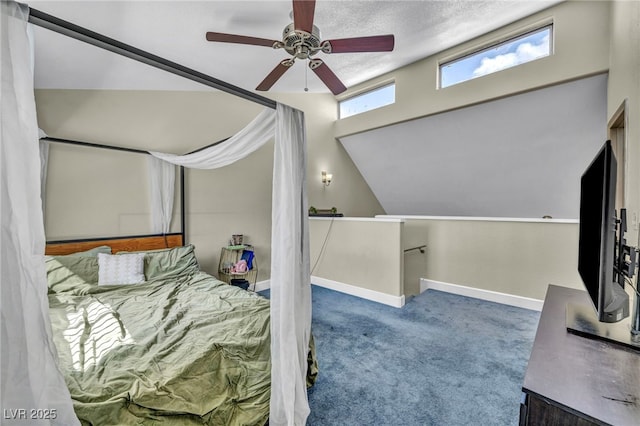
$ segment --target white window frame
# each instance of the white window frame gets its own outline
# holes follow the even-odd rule
[[[396,99],[395,94],[395,88],[396,84],[395,81],[391,81],[366,90],[338,101],[338,119],[342,119],[380,108],[386,106],[394,104]],[[365,97],[389,87],[393,87],[393,101],[381,104],[376,104],[363,110],[346,115],[343,112],[342,106],[344,103]]]
[[[512,68],[541,59],[548,57],[554,54],[554,22],[547,22],[543,24],[539,24],[534,27],[525,29],[494,41],[481,47],[477,48],[454,57],[445,59],[439,62],[438,69],[438,88],[441,89],[451,87],[486,75],[490,75],[504,70]],[[516,41],[527,37],[533,34],[541,32],[546,30],[549,30],[549,53],[547,55],[532,59],[492,71],[481,75],[475,76],[443,86],[443,73],[445,68],[450,65],[472,57],[479,56],[486,52],[496,48]]]

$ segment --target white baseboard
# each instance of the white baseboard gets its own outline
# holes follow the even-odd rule
[[[264,281],[260,281],[256,282],[255,286],[254,291],[257,292],[265,290],[270,289],[270,280],[262,280]]]
[[[542,311],[543,301],[541,300],[503,293],[487,290],[442,282],[420,278],[420,292],[422,293],[428,289],[432,289],[455,294],[494,302],[518,307],[533,310]]]
[[[310,281],[315,285],[333,290],[380,303],[399,308],[405,305],[405,296],[396,296],[347,284],[319,277],[312,276]]]
[[[369,300],[395,307],[402,307],[405,303],[405,296],[395,296],[343,283],[314,276],[311,276],[311,282],[315,285]],[[256,292],[262,291],[270,288],[270,280],[256,282],[255,289]]]

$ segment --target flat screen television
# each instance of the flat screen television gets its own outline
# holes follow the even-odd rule
[[[624,280],[620,279],[616,263],[616,227],[615,201],[616,187],[617,164],[610,141],[607,141],[581,177],[580,198],[580,210],[578,271],[593,303],[599,321],[609,323],[621,321],[629,315],[629,295],[623,290]]]
[[[627,246],[624,237],[626,229],[626,219],[625,210],[621,209],[621,219],[616,218],[615,202],[617,169],[617,164],[610,141],[607,141],[581,176],[580,189],[578,271],[589,296],[592,306],[568,303],[566,313],[566,323],[568,331],[588,337],[599,338],[619,343],[640,350],[640,343],[637,332],[632,332],[629,316],[630,298],[625,289],[625,277],[632,277],[635,269],[635,248]],[[627,261],[629,253],[632,257]],[[634,311],[634,316],[640,314]]]

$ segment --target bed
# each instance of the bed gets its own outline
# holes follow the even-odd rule
[[[181,239],[156,238],[155,242],[145,239],[103,240],[70,244],[48,244],[46,258],[50,315],[59,364],[72,397],[75,412],[84,425],[168,424],[173,425],[263,425],[268,422],[270,394],[270,329],[269,300],[258,294],[228,285],[199,269],[193,245],[181,246]],[[317,372],[312,350],[307,385],[312,384]]]

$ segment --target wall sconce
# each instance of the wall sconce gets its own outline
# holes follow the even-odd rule
[[[325,186],[329,186],[331,182],[332,178],[332,174],[327,173],[326,171],[322,171],[321,173],[321,177],[323,185]]]

